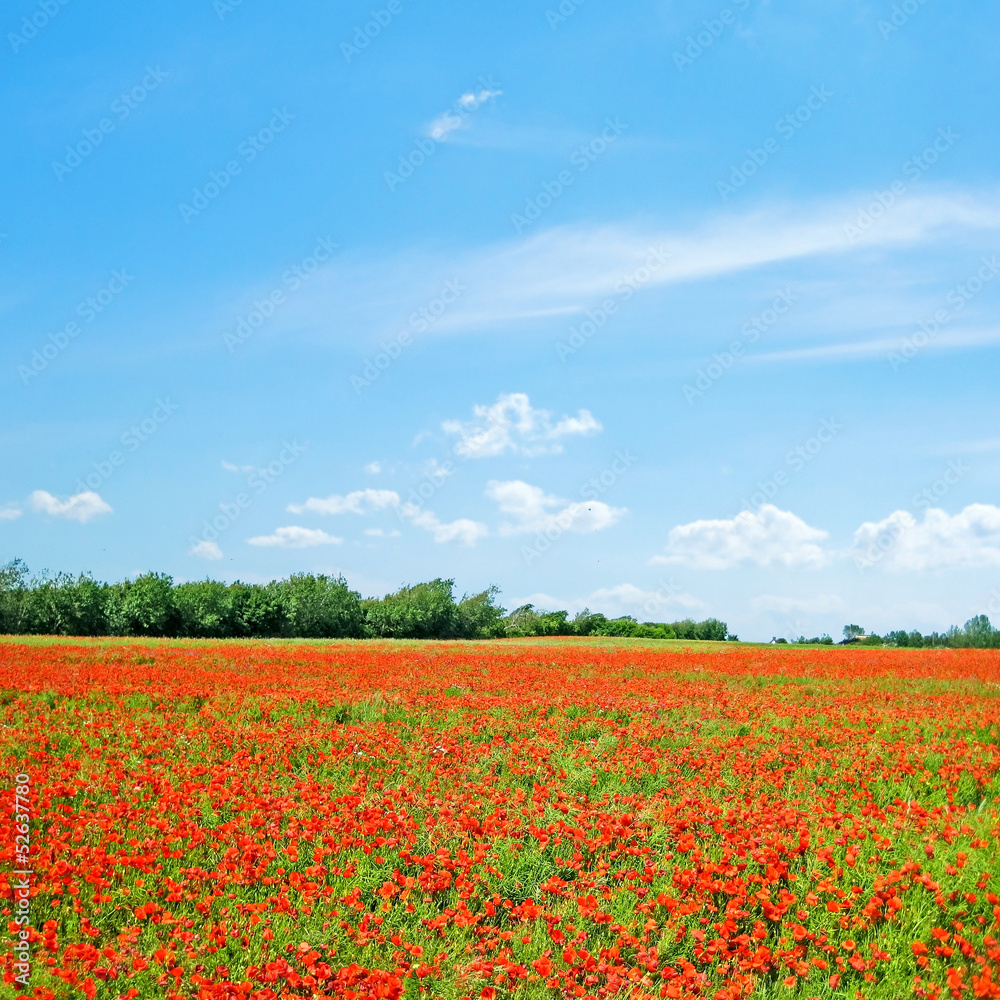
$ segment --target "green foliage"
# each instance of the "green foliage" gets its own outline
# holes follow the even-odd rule
[[[278,590],[286,618],[284,630],[288,636],[311,638],[356,638],[365,635],[365,620],[361,605],[360,594],[349,589],[346,581],[341,577],[314,576],[310,574],[296,574],[278,584]]]
[[[110,635],[169,636],[176,634],[177,612],[173,597],[172,578],[166,575],[151,572],[131,580],[111,585],[105,610],[107,630]]]
[[[454,580],[435,579],[431,582],[407,586],[379,600],[364,601],[364,620],[370,635],[381,638],[457,638],[460,632],[460,617],[453,596]]]

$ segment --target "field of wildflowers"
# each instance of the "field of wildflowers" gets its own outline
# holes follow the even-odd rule
[[[367,998],[703,997],[1000,998],[1000,652],[992,650],[821,649],[568,641],[433,643],[226,643],[131,641],[0,642],[1,894],[7,938],[2,959],[3,997],[246,1000],[310,997]],[[30,978],[20,980],[16,942],[24,929],[30,950]],[[16,902],[18,877],[30,882],[26,922]],[[17,838],[26,817],[29,833],[28,877]],[[27,799],[17,799],[17,775],[29,777]]]

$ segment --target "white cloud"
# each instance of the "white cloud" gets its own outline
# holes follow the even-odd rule
[[[364,470],[367,474],[376,475],[380,473],[382,469],[380,461],[372,461],[364,466]]]
[[[242,466],[223,460],[221,463],[223,469],[234,473],[247,472],[252,472],[256,468],[252,465],[242,465]]]
[[[297,514],[308,512],[329,515],[352,513],[362,515],[375,511],[398,506],[400,502],[399,494],[391,490],[378,490],[369,488],[351,492],[345,495],[332,495],[326,498],[309,498],[302,504],[289,504],[287,511]]]
[[[402,514],[415,525],[433,533],[435,542],[445,543],[457,540],[466,545],[474,545],[477,540],[488,535],[488,528],[482,523],[463,518],[449,523],[441,523],[434,513],[420,509],[413,504],[407,503],[400,508]]]
[[[14,507],[8,507],[0,509],[0,521],[9,520],[14,520],[18,518],[22,515],[22,511],[18,508]]]
[[[925,510],[924,520],[920,523],[907,511],[897,510],[881,521],[863,523],[855,533],[852,553],[858,566],[879,565],[891,571],[918,571],[936,569],[1000,567],[1000,507],[987,504],[971,504],[952,517],[939,508]]]
[[[752,599],[749,604],[753,610],[763,612],[775,612],[783,614],[798,612],[817,614],[830,613],[846,611],[847,606],[839,595],[824,594],[806,598],[796,598],[773,595],[761,595]]]
[[[36,490],[31,495],[31,502],[34,510],[55,517],[78,521],[84,523],[102,514],[111,513],[113,509],[94,491],[85,491],[74,495],[62,502],[45,490]]]
[[[249,544],[263,547],[306,548],[329,544],[340,544],[343,540],[337,537],[332,536],[319,529],[310,529],[299,526],[287,526],[277,528],[274,534],[265,536],[258,536],[248,539]]]
[[[223,554],[217,543],[213,541],[203,540],[198,542],[189,550],[189,554],[199,558],[214,560],[218,560],[223,558]]]
[[[399,537],[402,533],[395,529],[393,529],[387,532],[380,528],[369,528],[364,530],[364,534],[367,536],[376,537]]]
[[[795,515],[766,503],[757,512],[743,511],[730,520],[700,520],[673,528],[670,532],[665,555],[653,557],[652,563],[680,564],[699,569],[727,569],[743,564],[763,566],[779,565],[791,568],[818,568],[829,561],[830,556],[819,544],[829,536],[827,532],[810,526]]]
[[[486,103],[501,95],[502,91],[498,89],[483,87],[476,91],[470,91],[461,95],[454,105],[454,109],[443,113],[432,122],[428,128],[428,136],[439,142],[443,142],[451,132],[464,126],[470,113]]]
[[[501,534],[555,531],[561,533],[565,531],[582,532],[597,531],[614,525],[627,510],[623,508],[614,508],[602,502],[568,502],[520,480],[504,481],[491,480],[487,485],[486,495],[497,503],[501,511],[511,516],[515,522],[503,524]],[[567,504],[562,509],[556,510],[561,504]]]
[[[442,427],[446,433],[459,436],[454,452],[466,458],[484,458],[510,452],[532,455],[562,452],[562,439],[571,436],[592,434],[602,430],[602,426],[588,410],[581,409],[575,417],[565,416],[554,422],[550,411],[531,407],[529,396],[523,393],[500,394],[493,405],[476,405],[474,409],[475,419],[469,422],[454,420],[443,422]]]

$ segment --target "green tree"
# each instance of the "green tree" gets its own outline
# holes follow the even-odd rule
[[[356,638],[365,635],[365,625],[360,594],[351,590],[343,577],[328,577],[324,575],[296,574],[277,586],[284,612],[286,634],[294,637],[317,638]]]
[[[172,578],[165,574],[150,572],[131,580],[112,585],[109,589],[106,614],[109,633],[113,635],[154,636],[171,636],[176,634],[177,613],[173,598]]]

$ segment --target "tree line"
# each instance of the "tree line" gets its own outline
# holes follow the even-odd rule
[[[846,625],[843,630],[844,638],[841,644],[920,648],[1000,648],[1000,629],[995,628],[986,614],[980,614],[967,621],[964,626],[951,626],[944,634],[935,631],[925,635],[917,630],[894,630],[881,635],[874,633],[867,633],[865,629],[855,624]],[[833,640],[828,634],[817,638],[807,639],[801,636],[791,644],[833,644]],[[775,643],[789,643],[788,639],[774,638]]]
[[[527,604],[508,614],[497,602],[499,587],[491,587],[481,593],[454,598],[454,581],[438,579],[402,588],[381,598],[362,598],[343,578],[299,573],[267,584],[227,583],[209,580],[175,584],[169,575],[152,572],[117,583],[102,583],[85,574],[42,574],[31,578],[23,561],[16,560],[0,567],[0,634],[217,638],[377,638],[464,639],[564,635],[625,636],[645,638],[732,639],[725,623],[712,618],[703,622],[641,623],[628,616],[614,619],[585,610],[571,619],[567,611],[543,612]]]

